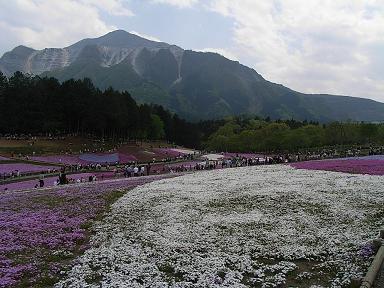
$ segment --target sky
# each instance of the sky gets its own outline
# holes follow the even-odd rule
[[[122,29],[150,39],[175,44],[185,49],[216,52],[250,67],[254,69],[266,79],[304,93],[324,93],[369,98],[384,102],[384,0],[131,0],[0,0],[0,55],[21,44],[37,49],[68,46],[84,38],[92,38],[100,36],[117,29]]]

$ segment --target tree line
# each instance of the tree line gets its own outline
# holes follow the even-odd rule
[[[247,119],[237,118],[229,119],[213,133],[211,134],[205,142],[205,147],[209,150],[239,152],[289,152],[298,151],[302,149],[315,148],[330,146],[346,145],[350,146],[357,145],[369,145],[373,144],[384,145],[384,124],[349,122],[334,122],[326,124],[320,124],[316,122],[299,121],[291,120],[278,120],[272,121],[268,118],[262,119],[256,117]]]
[[[145,139],[152,140],[164,139],[182,145],[195,147],[199,145],[200,133],[197,124],[190,123],[180,118],[174,114],[157,105],[137,104],[128,92],[120,92],[110,88],[103,91],[97,89],[89,79],[77,80],[73,79],[60,83],[57,79],[26,75],[19,72],[8,78],[0,73],[0,134],[31,134],[36,135],[41,133],[91,135],[114,140],[124,139],[141,140]]]
[[[36,76],[25,75],[19,72],[8,78],[0,72],[0,134],[31,134],[35,135],[45,133],[56,134],[74,134],[100,137],[117,141],[122,139],[129,140],[157,140],[162,139],[183,146],[213,151],[254,152],[296,151],[301,149],[340,145],[384,144],[384,125],[380,124],[349,122],[336,122],[324,124],[313,122],[290,120],[272,120],[268,117],[264,119],[258,117],[240,116],[217,120],[211,120],[192,123],[180,118],[175,114],[158,105],[138,104],[126,90],[122,92],[109,88],[104,91],[97,89],[89,79],[77,80],[72,79],[61,83],[53,78],[43,78]]]

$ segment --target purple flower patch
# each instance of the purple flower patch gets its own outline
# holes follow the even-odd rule
[[[320,170],[340,172],[359,174],[380,175],[384,175],[384,160],[371,160],[349,159],[343,159],[341,160],[321,160],[292,163],[291,166],[299,169],[316,170]]]
[[[100,164],[107,163],[114,163],[119,162],[119,155],[118,153],[110,154],[95,154],[92,153],[88,154],[83,154],[79,155],[79,159],[91,163],[102,163]]]
[[[0,192],[6,190],[11,191],[26,190],[35,188],[36,185],[40,185],[38,179],[33,179],[35,180],[30,180],[18,182],[14,182],[0,185]],[[68,180],[74,179],[73,180],[75,183],[77,180],[81,180],[82,177],[86,182],[88,181],[88,177],[91,176],[95,175],[99,180],[104,179],[110,179],[114,177],[114,173],[112,172],[100,172],[96,173],[83,173],[67,175]],[[54,186],[54,182],[58,179],[58,176],[55,176],[51,177],[47,177],[43,179],[44,181],[44,187],[50,187]]]
[[[178,157],[186,154],[179,151],[176,151],[172,148],[154,148],[153,150],[156,154],[160,154],[155,156],[157,156],[166,158],[171,157]]]
[[[75,165],[80,164],[85,165],[98,163],[101,164],[110,163],[108,164],[113,164],[117,162],[125,163],[139,160],[135,156],[121,153],[105,154],[86,153],[88,154],[72,155],[59,155],[41,156],[31,157],[31,160],[48,163],[57,163],[67,165]]]
[[[89,163],[87,161],[83,161],[76,155],[51,155],[49,156],[40,156],[32,157],[29,159],[36,161],[48,163],[55,163],[69,165],[83,164],[85,165]]]
[[[359,256],[365,259],[367,259],[371,257],[371,256],[375,254],[374,247],[372,243],[369,242],[361,246],[359,252],[358,251]]]
[[[0,164],[0,174],[6,173],[10,173],[17,170],[21,173],[36,172],[44,172],[50,170],[56,170],[60,168],[56,166],[46,166],[38,165],[23,163],[3,163],[5,164]]]
[[[123,179],[54,187],[49,189],[41,190],[33,190],[21,192],[8,192],[0,193],[0,287],[9,287],[18,286],[22,280],[25,287],[37,286],[46,281],[56,281],[60,275],[60,271],[65,270],[68,263],[86,247],[89,235],[88,229],[90,222],[107,209],[111,201],[123,193],[116,194],[116,191],[130,189],[143,184],[171,176],[163,175],[146,177]]]
[[[122,153],[118,153],[120,163],[126,163],[136,161],[138,161],[137,157],[136,157],[133,155],[126,154]]]

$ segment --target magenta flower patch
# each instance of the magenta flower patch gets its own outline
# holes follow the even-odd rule
[[[118,155],[120,163],[126,163],[136,161],[138,161],[138,158],[133,155],[121,153],[118,153]]]
[[[89,233],[87,229],[90,222],[107,209],[112,197],[116,197],[116,191],[130,189],[143,184],[171,176],[156,176],[124,179],[64,186],[41,190],[33,190],[22,192],[6,192],[0,193],[0,287],[8,287],[17,286],[22,282],[25,287],[44,286],[48,283],[52,284],[57,281],[61,271],[66,269],[72,259],[86,248]]]
[[[154,148],[153,150],[156,154],[160,154],[155,156],[157,156],[166,158],[169,157],[178,157],[186,154],[179,151],[176,151],[172,148]]]
[[[316,170],[320,170],[340,172],[359,174],[380,175],[384,175],[384,160],[368,160],[356,159],[327,160],[309,161],[293,163],[290,165],[298,169]]]
[[[79,159],[80,159],[87,162],[94,163],[115,163],[119,161],[119,155],[118,153],[110,154],[97,154],[91,153],[89,154],[83,154],[79,155]]]
[[[33,180],[29,180],[18,182],[14,182],[6,184],[1,184],[0,187],[0,192],[7,190],[9,191],[26,190],[35,188],[36,185],[39,185],[39,179],[35,179]],[[96,176],[98,180],[104,179],[104,180],[113,178],[115,173],[111,172],[99,172],[97,173],[83,173],[67,175],[68,180],[74,179],[73,180],[75,183],[77,180],[81,180],[82,177],[85,182],[88,182],[88,177],[91,176],[95,175]],[[58,176],[55,176],[51,177],[47,177],[43,179],[44,181],[44,187],[50,187],[55,186],[54,183],[58,178]]]
[[[77,155],[51,155],[49,156],[40,156],[32,157],[29,159],[36,161],[48,163],[55,163],[67,165],[72,165],[81,164],[85,165],[89,163],[86,161],[81,160]]]
[[[87,153],[89,154],[71,155],[59,155],[41,156],[31,157],[31,159],[36,161],[48,163],[57,163],[67,165],[75,165],[79,164],[83,165],[94,164],[98,163],[101,164],[110,163],[108,164],[113,164],[117,162],[125,163],[139,160],[135,156],[121,153],[103,154]]]
[[[59,169],[59,167],[55,166],[50,166],[36,165],[24,163],[3,163],[5,164],[0,164],[0,174],[6,173],[10,173],[17,170],[21,173],[36,172],[44,172],[50,170]]]

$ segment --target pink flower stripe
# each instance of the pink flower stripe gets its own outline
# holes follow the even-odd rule
[[[136,161],[138,161],[138,158],[133,155],[126,154],[122,153],[118,153],[119,157],[120,164],[121,163],[126,163]]]
[[[317,170],[333,171],[358,174],[381,175],[384,175],[384,160],[370,160],[348,159],[342,160],[329,160],[309,161],[293,163],[290,165],[298,169]]]
[[[181,155],[181,156],[186,154],[178,151],[176,151],[172,148],[154,148],[153,151],[158,154],[159,154],[160,157],[166,157],[164,158],[171,157],[177,157]]]
[[[49,163],[56,163],[68,165],[73,165],[82,164],[80,165],[97,164],[95,163],[103,164],[107,163],[114,164],[118,161],[122,163],[132,162],[139,160],[135,156],[121,153],[106,154],[102,154],[88,153],[90,154],[70,155],[59,155],[41,156],[31,157],[31,161],[32,160]]]
[[[89,223],[106,210],[109,198],[118,190],[131,188],[170,176],[170,175],[142,177],[60,186],[52,188],[32,190],[21,192],[0,192],[0,287],[19,287],[23,280],[23,287],[47,287],[47,279],[55,281],[71,259],[76,255],[72,253],[80,253],[86,249],[88,240],[87,236]]]
[[[90,162],[82,160],[76,155],[51,155],[49,156],[40,156],[32,157],[29,159],[36,161],[50,163],[56,163],[68,165],[73,165],[80,164],[85,165],[89,163]]]
[[[29,180],[25,181],[15,182],[0,185],[0,192],[5,191],[6,188],[8,191],[25,190],[32,189],[36,187],[34,186],[39,184],[39,179],[35,179],[33,180]],[[68,180],[73,179],[76,183],[76,180],[81,180],[82,177],[87,183],[89,176],[95,175],[99,181],[103,179],[105,180],[108,179],[114,178],[114,173],[112,172],[99,172],[95,173],[84,173],[67,175]],[[54,182],[59,178],[56,176],[50,176],[52,177],[47,177],[43,179],[44,181],[44,187],[50,187],[54,186]]]
[[[56,166],[50,166],[36,165],[25,163],[3,163],[5,164],[0,164],[0,173],[10,173],[17,170],[22,173],[33,172],[44,172],[50,170],[56,170],[60,168]]]

